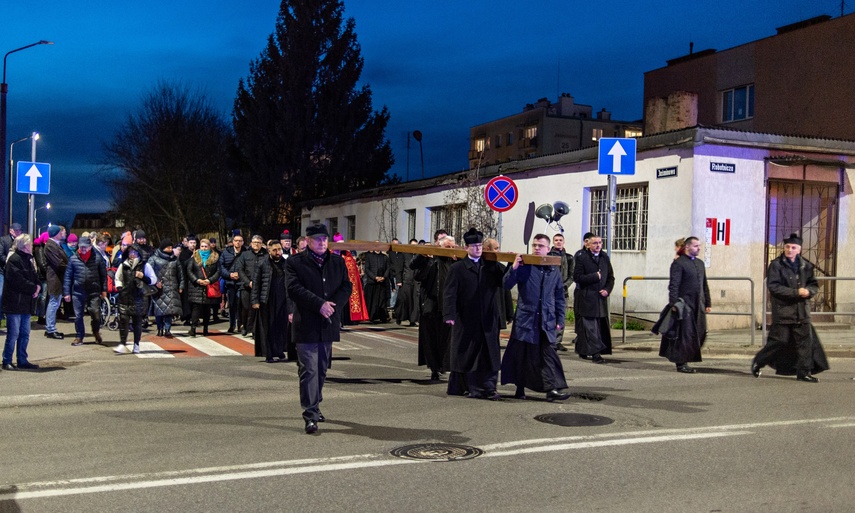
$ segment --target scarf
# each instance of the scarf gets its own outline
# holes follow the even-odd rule
[[[199,252],[202,262],[203,265],[207,265],[207,261],[211,254],[211,250],[209,249],[207,250],[199,250]]]

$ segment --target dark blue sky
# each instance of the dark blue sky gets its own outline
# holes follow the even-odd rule
[[[642,117],[643,72],[665,66],[665,60],[686,54],[691,40],[696,51],[712,48],[720,50],[776,34],[774,28],[821,14],[840,15],[840,0],[737,0],[678,2],[661,0],[596,2],[483,0],[398,2],[375,0],[346,0],[346,14],[354,19],[365,65],[362,81],[372,86],[375,109],[387,106],[392,116],[386,133],[395,154],[394,173],[407,179],[407,131],[422,131],[426,176],[466,169],[469,127],[521,111],[523,106],[545,96],[554,102],[561,91],[572,94],[577,102],[612,111],[613,119],[634,120]],[[102,148],[128,116],[138,109],[141,97],[160,80],[179,81],[203,92],[226,116],[230,116],[238,80],[248,74],[249,62],[258,56],[273,29],[280,4],[279,0],[184,0],[136,2],[42,0],[38,2],[5,2],[1,9],[0,53],[44,39],[56,42],[10,55],[7,62],[9,142],[40,131],[37,160],[52,165],[51,195],[37,197],[37,207],[50,200],[54,207],[51,213],[40,212],[39,224],[70,221],[76,212],[97,212],[109,209],[109,195],[96,174]],[[410,152],[410,178],[420,177],[418,146],[413,140]],[[15,194],[15,220],[25,219],[25,196]],[[28,143],[19,143],[15,150],[15,160],[30,160]]]

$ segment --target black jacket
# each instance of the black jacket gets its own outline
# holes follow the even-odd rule
[[[33,256],[24,252],[15,251],[8,256],[6,263],[6,269],[2,300],[2,312],[9,314],[31,314],[33,297],[40,283],[33,262]]]
[[[96,251],[90,250],[90,256],[85,263],[76,250],[69,259],[64,279],[63,290],[63,296],[68,296],[73,294],[79,294],[91,297],[95,296],[107,291],[107,285],[106,268],[102,258]]]
[[[179,290],[184,288],[184,276],[183,269],[174,254],[167,254],[157,248],[149,258],[148,262],[161,284],[161,291],[153,297],[154,312],[156,316],[171,315],[178,315],[182,313],[181,300]]]
[[[238,259],[248,251],[252,251],[244,247],[239,254],[235,254],[235,250],[233,246],[229,246],[221,252],[219,259],[221,277],[224,281],[226,287],[234,287],[238,285],[240,279],[232,280],[230,276],[231,272],[237,272],[236,265]]]
[[[347,306],[352,287],[343,258],[328,251],[324,256],[324,264],[319,267],[310,252],[306,251],[290,256],[286,261],[286,280],[288,297],[294,306],[292,335],[295,343],[331,342],[340,340],[341,313]],[[329,318],[324,318],[320,313],[320,308],[326,300],[336,304],[334,314]]]
[[[204,267],[198,249],[187,263],[187,279],[189,292],[188,297],[190,302],[196,304],[203,304],[215,305],[220,303],[221,298],[209,298],[207,295],[207,285],[201,285],[197,283],[200,280],[208,279],[212,284],[219,280],[220,276],[218,259],[220,254],[212,250]]]
[[[266,258],[268,254],[266,250],[262,249],[256,254],[250,249],[241,252],[232,266],[232,271],[236,271],[239,275],[239,282],[243,289],[250,290],[250,282],[253,280],[257,266],[262,259]]]
[[[4,274],[5,267],[7,258],[11,249],[12,249],[14,241],[11,234],[4,234],[0,239],[0,275]]]
[[[815,277],[813,264],[802,258],[797,256],[798,274],[793,270],[783,254],[770,263],[767,273],[767,285],[771,296],[772,318],[772,324],[797,324],[810,322],[809,302],[818,292],[818,283]],[[807,298],[799,297],[798,288],[806,288],[810,294]]]
[[[703,261],[698,258],[693,259],[686,255],[681,255],[672,262],[670,269],[669,292],[669,303],[674,304],[681,298],[692,311],[702,311],[706,308],[711,306],[711,299]]]
[[[286,260],[283,256],[278,262],[274,262],[269,256],[261,260],[257,266],[253,280],[253,287],[251,293],[251,304],[266,304],[270,296],[270,292],[271,285],[275,282],[274,277],[274,272],[283,273],[286,264]],[[274,270],[274,265],[278,268]],[[283,291],[287,296],[287,292]]]

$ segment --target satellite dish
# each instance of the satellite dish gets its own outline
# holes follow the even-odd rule
[[[553,207],[549,204],[543,204],[538,206],[535,213],[536,217],[544,220],[548,223],[551,222],[553,210]]]
[[[559,221],[562,217],[570,213],[570,208],[568,204],[562,201],[558,201],[554,203],[554,210],[553,221]]]

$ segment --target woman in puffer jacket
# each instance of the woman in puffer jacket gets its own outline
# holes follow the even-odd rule
[[[188,264],[187,271],[187,279],[189,291],[189,300],[192,305],[190,337],[195,337],[200,315],[203,321],[203,335],[208,336],[208,327],[210,320],[211,308],[219,305],[221,297],[208,297],[208,285],[219,282],[220,275],[218,262],[219,254],[210,248],[210,242],[207,238],[199,241],[199,248],[194,253]]]

